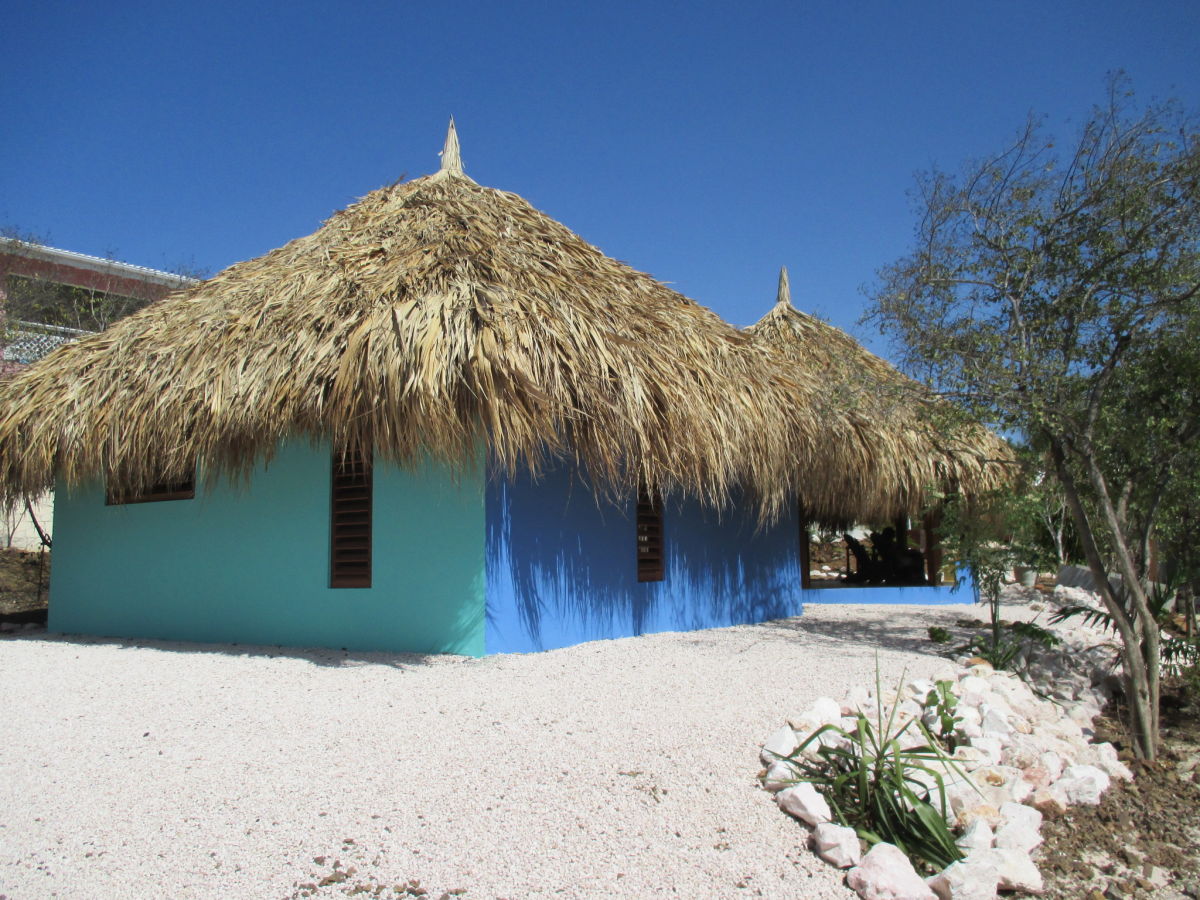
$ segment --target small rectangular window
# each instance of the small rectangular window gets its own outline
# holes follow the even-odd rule
[[[663,513],[661,499],[657,493],[652,494],[642,487],[638,495],[636,518],[637,550],[637,581],[642,582],[650,582],[663,581],[665,570]]]
[[[156,482],[143,491],[108,491],[106,495],[106,505],[116,505],[193,499],[195,495],[195,470],[193,469],[183,480]]]
[[[371,587],[372,503],[372,457],[369,449],[334,453],[332,463],[330,547],[330,588],[367,588]]]

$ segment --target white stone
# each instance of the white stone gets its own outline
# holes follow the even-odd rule
[[[781,809],[809,825],[815,826],[831,820],[831,811],[826,800],[811,783],[802,782],[794,786],[780,791],[776,796],[776,801]]]
[[[857,892],[863,900],[935,900],[936,895],[917,873],[904,853],[891,844],[879,843],[863,856],[860,866],[850,869],[847,878],[848,886]]]
[[[841,705],[829,697],[820,697],[815,701],[810,709],[810,717],[819,724],[838,724],[842,716]]]
[[[1093,749],[1097,760],[1097,766],[1103,770],[1112,777],[1121,779],[1125,781],[1132,781],[1133,773],[1118,757],[1116,749],[1111,743],[1106,742],[1093,745]]]
[[[999,738],[988,736],[985,731],[984,736],[970,739],[970,746],[986,754],[989,761],[995,764],[999,764],[1003,756],[1003,745]]]
[[[1003,747],[1001,760],[1002,764],[1025,770],[1038,763],[1042,751],[1039,745],[1026,734],[1017,734],[1012,736],[1008,744]]]
[[[1006,825],[1013,824],[1023,824],[1035,829],[1040,828],[1043,820],[1042,814],[1032,807],[1017,803],[1009,803],[1001,807],[1002,824]]]
[[[860,841],[854,829],[829,822],[816,825],[811,835],[810,842],[817,855],[835,867],[844,868],[859,865],[862,857]]]
[[[1044,841],[1038,830],[1029,827],[1021,822],[1016,824],[1003,825],[996,831],[995,840],[995,847],[1003,849],[1013,849],[1029,854]]]
[[[1043,818],[1042,813],[1032,807],[1016,803],[1008,803],[1001,807],[1001,824],[995,835],[995,846],[1004,849],[1016,849],[1028,854],[1044,841],[1039,831]]]
[[[1009,802],[1021,802],[1032,793],[1032,788],[1021,776],[1021,771],[1011,767],[995,765],[981,767],[970,773],[985,801],[998,808]]]
[[[928,884],[940,900],[992,900],[998,896],[997,891],[1000,875],[994,861],[980,857],[968,857],[967,859],[953,863],[942,872],[928,880]]]
[[[1051,749],[1042,753],[1039,758],[1039,763],[1045,768],[1049,775],[1051,782],[1056,781],[1062,774],[1064,766],[1061,756],[1056,752]]]
[[[763,788],[774,793],[794,785],[796,781],[796,768],[786,760],[781,759],[774,762],[769,766],[763,779]]]
[[[966,674],[958,681],[958,688],[960,696],[970,693],[982,696],[986,695],[990,690],[990,685],[986,679],[972,674]]]
[[[1030,804],[1047,818],[1056,818],[1065,814],[1068,804],[1065,793],[1055,784],[1047,788],[1042,788],[1035,791],[1030,800]]]
[[[909,698],[923,704],[930,692],[935,689],[935,685],[933,681],[928,679],[914,679],[905,686],[905,692]]]
[[[990,754],[972,745],[959,745],[951,758],[966,771],[970,772],[982,766],[992,764]]]
[[[994,833],[985,820],[976,818],[954,842],[966,855],[978,850],[990,849],[993,845]]]
[[[857,710],[865,706],[871,699],[869,690],[864,685],[855,685],[850,691],[845,702],[841,706],[843,716],[853,716]]]
[[[1064,792],[1069,803],[1085,805],[1098,805],[1102,795],[1110,786],[1110,776],[1098,767],[1086,765],[1068,766],[1064,771],[1063,776],[1053,785]]]
[[[795,751],[799,743],[795,732],[790,725],[785,725],[772,734],[763,745],[760,756],[764,765],[769,765],[779,758],[788,756]]]
[[[981,851],[971,857],[979,856],[983,865],[994,865],[999,874],[999,889],[1004,890],[1023,891],[1036,894],[1044,891],[1044,883],[1040,872],[1027,853],[1011,848],[1002,849],[995,848]]]

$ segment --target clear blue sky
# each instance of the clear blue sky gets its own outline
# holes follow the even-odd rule
[[[864,302],[858,288],[909,246],[914,221],[908,196],[916,171],[985,154],[1013,135],[1030,111],[1045,114],[1057,132],[1069,136],[1103,92],[1106,71],[1124,68],[1141,98],[1177,96],[1195,110],[1200,89],[1200,1],[1146,3],[1062,0],[992,2],[662,3],[343,3],[18,3],[6,0],[0,28],[0,224],[39,234],[54,246],[164,269],[185,262],[214,272],[314,230],[328,215],[382,184],[435,171],[449,114],[457,120],[467,172],[480,183],[516,192],[608,253],[671,284],[739,326],[756,321],[772,304],[778,266],[789,266],[796,304],[853,331]]]

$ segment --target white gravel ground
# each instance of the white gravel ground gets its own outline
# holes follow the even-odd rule
[[[216,645],[125,643],[41,635],[0,639],[0,893],[12,900],[28,898],[290,898],[308,895],[342,896],[360,883],[394,898],[394,887],[418,879],[431,900],[458,889],[465,900],[538,897],[852,897],[840,875],[803,849],[804,830],[780,812],[756,782],[760,742],[822,694],[841,699],[852,685],[873,683],[876,651],[885,682],[932,674],[946,663],[932,654],[925,629],[977,612],[960,606],[809,606],[804,617],[759,625],[597,642],[545,653],[472,659]],[[336,862],[358,870],[346,880],[321,886]]]

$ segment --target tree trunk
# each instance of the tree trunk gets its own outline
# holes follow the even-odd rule
[[[1144,645],[1138,636],[1135,624],[1114,593],[1088,517],[1079,494],[1078,487],[1066,461],[1065,451],[1059,441],[1050,438],[1051,453],[1057,475],[1064,492],[1090,570],[1096,580],[1098,592],[1121,638],[1126,688],[1132,720],[1130,724],[1136,755],[1150,761],[1156,758],[1157,744],[1157,696],[1152,707],[1150,673]]]

